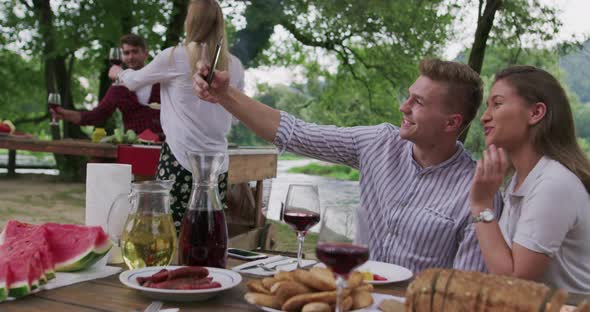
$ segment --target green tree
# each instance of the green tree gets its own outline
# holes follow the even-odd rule
[[[1,49],[17,46],[20,52],[34,58],[41,60],[41,69],[44,82],[44,94],[38,103],[45,103],[47,93],[55,91],[61,92],[62,104],[65,108],[75,108],[75,103],[83,97],[78,79],[82,74],[99,73],[106,57],[106,52],[117,40],[121,33],[135,25],[139,33],[146,33],[153,37],[152,27],[158,22],[163,21],[165,11],[161,8],[172,7],[164,1],[145,1],[139,6],[132,0],[107,0],[103,1],[81,0],[63,0],[59,2],[47,0],[0,0],[0,7],[3,17],[0,21],[0,26],[4,29]],[[82,179],[83,171],[79,170],[85,160],[79,157],[56,156],[62,178],[76,180]],[[83,137],[84,135],[78,126],[68,123],[63,123],[64,137]],[[48,107],[43,104],[41,119],[49,117]],[[23,33],[30,37],[29,40],[22,40]],[[88,76],[96,80],[96,74]],[[78,65],[89,65],[80,69]]]

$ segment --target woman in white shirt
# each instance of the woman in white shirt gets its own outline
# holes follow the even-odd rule
[[[133,91],[146,85],[161,83],[161,123],[166,139],[161,152],[157,175],[157,179],[172,179],[176,181],[171,192],[171,209],[176,228],[178,233],[189,198],[192,186],[192,177],[186,152],[191,151],[205,150],[227,153],[219,180],[219,187],[222,203],[226,206],[227,171],[228,163],[226,138],[232,123],[232,116],[219,105],[214,105],[198,98],[192,88],[192,78],[198,61],[205,55],[213,55],[216,44],[220,38],[224,39],[218,64],[218,68],[229,71],[231,84],[240,89],[244,88],[244,70],[239,60],[228,52],[223,15],[219,4],[213,0],[192,0],[189,4],[185,21],[186,38],[182,44],[162,50],[146,67],[139,70],[124,69],[114,66],[108,74],[113,78],[117,78],[128,88]]]
[[[481,118],[485,131],[485,141],[488,148],[477,165],[470,197],[471,207],[475,222],[477,236],[488,269],[491,273],[514,276],[543,282],[553,287],[561,288],[571,293],[590,294],[590,173],[590,163],[577,143],[571,109],[565,92],[556,79],[545,71],[529,66],[513,66],[497,73],[487,101],[487,109]],[[504,197],[505,208],[500,220],[496,221],[487,209],[492,206],[494,195],[501,185],[510,165],[515,170]]]

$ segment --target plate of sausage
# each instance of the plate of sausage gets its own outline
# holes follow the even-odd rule
[[[210,267],[188,266],[159,266],[155,267],[148,267],[125,271],[119,275],[119,280],[126,286],[139,291],[144,295],[153,299],[168,301],[200,301],[208,299],[224,291],[232,288],[240,284],[242,278],[239,273],[229,270]]]

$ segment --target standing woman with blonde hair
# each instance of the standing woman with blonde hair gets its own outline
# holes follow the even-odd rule
[[[192,86],[192,76],[196,69],[197,62],[207,55],[212,58],[217,42],[221,39],[223,43],[217,67],[230,72],[230,84],[239,89],[244,88],[244,72],[241,62],[228,52],[226,39],[224,18],[219,4],[213,0],[193,0],[189,3],[185,23],[186,40],[177,46],[168,48],[159,53],[150,64],[139,70],[123,70],[119,67],[110,68],[109,77],[117,78],[128,88],[133,91],[146,85],[161,83],[161,124],[167,141],[162,146],[157,172],[157,179],[171,179],[176,181],[171,192],[171,206],[173,219],[178,233],[185,210],[187,206],[192,186],[192,177],[186,152],[190,150],[205,150],[225,153],[226,157],[222,167],[222,173],[219,177],[219,187],[222,203],[226,207],[227,174],[228,164],[226,136],[231,128],[232,116],[220,106],[202,100],[195,95]]]
[[[488,148],[478,162],[470,196],[470,207],[474,216],[477,237],[488,269],[491,273],[515,276],[520,278],[541,281],[552,287],[561,288],[571,293],[590,295],[590,173],[590,163],[577,143],[572,113],[565,91],[554,77],[545,71],[531,66],[513,66],[497,73],[487,101],[487,109],[481,118],[485,131],[485,141]],[[509,166],[514,167],[514,173],[505,191],[503,213],[498,222],[488,209],[492,204],[493,196],[502,183]]]

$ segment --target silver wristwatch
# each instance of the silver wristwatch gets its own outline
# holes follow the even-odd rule
[[[495,214],[494,211],[488,208],[486,208],[477,215],[475,216],[473,216],[473,218],[472,222],[475,223],[481,222],[486,223],[492,222],[495,218]]]

